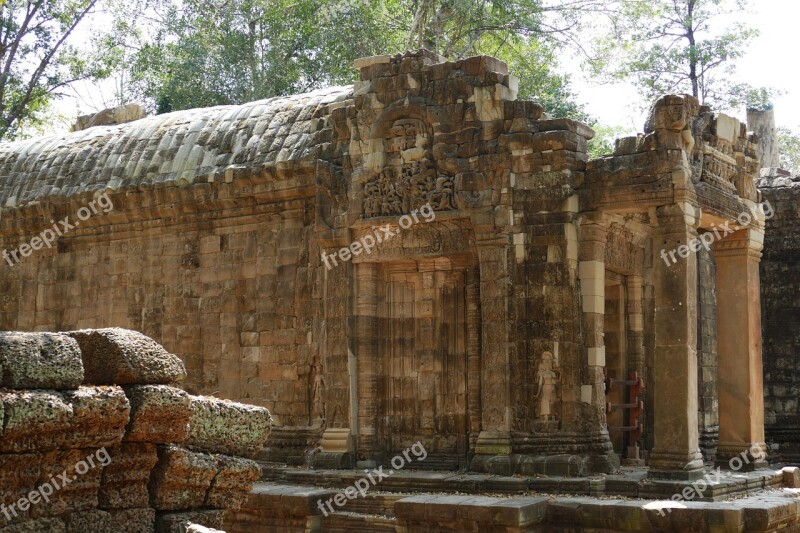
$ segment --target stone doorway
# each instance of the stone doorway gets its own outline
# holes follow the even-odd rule
[[[429,455],[424,463],[416,466],[427,469],[439,468],[451,470],[465,466],[468,448],[467,385],[468,335],[467,291],[469,272],[464,268],[454,267],[449,260],[395,262],[382,266],[378,297],[378,327],[376,435],[380,454],[385,463],[417,441],[421,441]]]
[[[641,386],[635,384],[638,379],[644,379],[642,333],[642,293],[641,278],[606,270],[605,283],[604,339],[606,359],[606,395],[608,428],[614,451],[630,464],[637,464],[643,458],[643,430],[646,414],[642,408],[646,408],[644,392]]]

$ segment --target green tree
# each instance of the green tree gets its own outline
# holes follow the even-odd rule
[[[12,140],[25,130],[36,131],[53,100],[59,98],[69,86],[79,80],[104,77],[110,73],[111,62],[103,47],[79,50],[72,43],[74,32],[96,9],[98,0],[7,0],[0,3],[0,139]]]
[[[629,80],[636,83],[644,97],[649,101],[665,93],[686,93],[694,95],[703,103],[728,108],[741,104],[754,89],[748,85],[730,82],[735,72],[735,61],[742,57],[757,31],[740,22],[727,27],[721,27],[716,23],[722,15],[746,12],[748,0],[653,0],[646,2],[639,0],[619,0],[617,9],[611,17],[612,31],[600,40],[598,59],[593,62],[595,72],[605,79]]]
[[[159,13],[161,22],[152,40],[141,47],[132,69],[131,78],[139,96],[159,112],[205,106],[239,103],[274,96],[303,92],[322,86],[353,81],[357,73],[351,67],[356,58],[374,54],[385,48],[389,36],[375,24],[380,6],[365,2],[343,4],[334,0],[320,2],[313,0],[255,0],[212,2],[204,0],[188,0],[164,6]]]
[[[615,141],[620,138],[631,134],[631,128],[620,126],[610,126],[594,125],[595,136],[588,144],[588,153],[591,158],[595,158],[612,154],[615,147]]]
[[[588,120],[569,87],[569,78],[554,72],[556,41],[553,36],[565,36],[575,28],[570,17],[560,16],[560,25],[548,22],[552,8],[543,7],[538,0],[305,0],[250,0],[209,3],[203,0],[186,0],[162,6],[154,37],[138,51],[130,76],[137,96],[158,112],[240,102],[307,91],[321,86],[353,82],[357,75],[351,65],[356,58],[423,46],[452,60],[479,54],[491,54],[509,62],[512,71],[521,78],[520,96],[538,98],[552,114]],[[595,4],[605,0],[574,0],[570,13],[578,13],[577,6]]]
[[[800,135],[787,128],[783,127],[778,129],[778,142],[780,153],[781,166],[787,170],[800,171]]]

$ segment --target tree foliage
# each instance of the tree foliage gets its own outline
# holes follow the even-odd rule
[[[354,0],[257,0],[225,1],[186,0],[166,3],[157,10],[159,19],[152,39],[139,48],[130,73],[135,90],[132,96],[145,101],[158,112],[221,104],[229,104],[306,91],[320,86],[353,82],[356,75],[351,62],[360,57],[423,47],[453,60],[478,54],[491,54],[507,61],[521,79],[520,96],[538,98],[555,115],[587,119],[569,88],[569,79],[553,70],[558,39],[570,39],[580,7],[602,4],[605,0],[574,0],[559,8],[560,17],[552,16],[554,9],[536,0]]]
[[[98,0],[7,0],[0,3],[0,139],[13,139],[26,127],[35,128],[52,101],[59,96],[72,84],[79,80],[105,77],[111,70],[110,58],[101,47],[78,49],[71,41],[76,29],[95,10]]]
[[[646,2],[639,0],[620,0],[611,18],[612,31],[600,39],[599,56],[594,62],[595,72],[603,78],[634,81],[648,101],[666,93],[688,93],[698,98],[702,103],[725,108],[741,105],[755,89],[749,85],[731,83],[736,60],[743,56],[751,40],[757,35],[757,31],[740,22],[724,27],[716,23],[723,15],[746,12],[747,0],[653,0]]]
[[[783,127],[778,129],[778,141],[780,156],[781,167],[788,170],[800,171],[800,135],[787,128]]]
[[[155,105],[159,111],[245,102],[272,96],[303,92],[319,86],[353,81],[352,61],[358,57],[375,53],[386,41],[374,23],[375,8],[365,2],[353,8],[336,4],[334,0],[324,3],[312,0],[253,0],[214,2],[203,0],[189,0],[164,5],[158,13],[160,22],[151,41],[144,44],[137,55],[131,74],[138,96]]]

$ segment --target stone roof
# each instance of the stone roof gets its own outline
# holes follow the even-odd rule
[[[187,110],[149,117],[126,124],[93,128],[64,135],[48,136],[20,142],[0,144],[0,207],[17,207],[48,198],[63,198],[90,191],[133,187],[145,184],[188,184],[199,180],[212,181],[237,168],[248,167],[256,171],[281,161],[315,159],[315,147],[319,142],[314,133],[324,127],[330,104],[352,97],[353,87],[329,88],[293,96],[272,98],[239,105]]]

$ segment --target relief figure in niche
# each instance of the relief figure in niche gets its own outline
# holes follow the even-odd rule
[[[315,355],[311,363],[311,367],[308,380],[311,391],[311,424],[324,422],[325,418],[325,405],[323,402],[323,397],[325,389],[325,378],[323,375],[323,368],[318,355]]]
[[[386,163],[380,173],[365,184],[363,202],[365,217],[388,216],[400,216],[429,203],[434,210],[455,210],[453,176],[439,175],[433,159],[431,134],[426,123],[419,119],[400,119],[394,121],[388,132],[388,137],[385,141]]]
[[[542,421],[556,420],[556,415],[554,406],[558,399],[558,385],[560,381],[560,371],[556,368],[557,364],[552,353],[546,350],[542,355],[538,368],[537,375],[538,388],[535,397],[538,398],[538,418]]]

